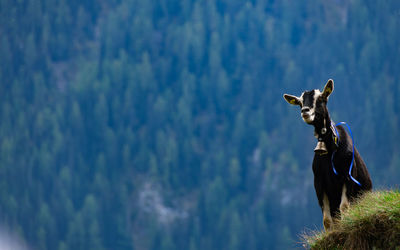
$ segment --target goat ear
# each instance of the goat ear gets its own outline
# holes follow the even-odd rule
[[[334,83],[332,79],[329,79],[324,88],[322,93],[323,97],[327,99],[332,92],[333,92],[334,88]]]
[[[295,96],[286,94],[283,95],[283,96],[286,101],[290,104],[295,105],[301,105],[301,102],[299,98]]]

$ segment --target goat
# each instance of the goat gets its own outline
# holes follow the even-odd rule
[[[314,126],[314,134],[318,141],[313,160],[312,167],[314,175],[314,186],[318,200],[320,206],[323,214],[323,224],[325,231],[331,230],[333,223],[333,218],[336,219],[344,212],[352,201],[364,192],[372,189],[372,182],[365,164],[358,151],[354,146],[352,139],[343,127],[340,125],[335,126],[330,117],[327,107],[328,99],[334,88],[334,83],[332,79],[329,79],[322,92],[317,89],[303,92],[300,97],[284,94],[284,99],[290,104],[300,106],[302,119],[308,124]]]

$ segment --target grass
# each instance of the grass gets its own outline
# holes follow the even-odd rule
[[[328,232],[314,232],[310,235],[304,236],[305,242],[312,250],[325,249],[400,249],[400,191],[376,191],[366,193],[350,206],[350,207],[343,215],[341,219],[336,221],[332,230]]]

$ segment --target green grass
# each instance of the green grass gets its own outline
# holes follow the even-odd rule
[[[326,232],[315,232],[311,235],[304,236],[305,242],[311,249],[400,249],[400,191],[376,191],[366,193],[350,206],[350,207],[343,215],[341,219],[335,222],[333,230]]]

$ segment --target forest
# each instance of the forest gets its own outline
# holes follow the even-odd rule
[[[287,249],[302,248],[300,236],[304,231],[322,229],[322,216],[314,190],[311,163],[316,142],[312,128],[302,121],[298,109],[286,103],[282,97],[284,93],[299,95],[305,90],[322,88],[330,77],[335,80],[335,89],[329,100],[328,108],[334,121],[345,121],[351,126],[356,146],[367,164],[375,189],[397,189],[400,177],[400,45],[400,1],[392,0],[297,0],[107,0],[2,0],[0,4],[0,229],[8,231],[32,249],[51,250],[82,249],[187,250]]]

